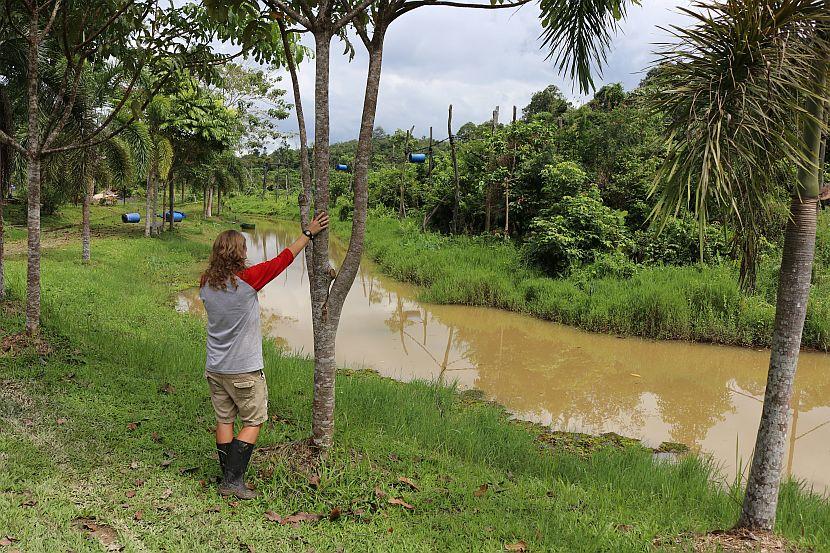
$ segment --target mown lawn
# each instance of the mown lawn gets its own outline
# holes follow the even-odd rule
[[[694,457],[675,465],[655,465],[648,450],[603,448],[583,456],[542,448],[532,432],[509,422],[499,408],[463,400],[454,391],[424,383],[398,383],[369,374],[344,371],[338,378],[336,446],[327,461],[315,469],[303,463],[303,447],[289,445],[309,436],[312,369],[308,360],[281,356],[270,342],[265,347],[271,420],[263,435],[250,472],[262,498],[249,502],[228,502],[216,494],[212,412],[203,376],[204,322],[174,310],[176,292],[193,284],[205,260],[209,243],[224,224],[189,218],[173,236],[144,240],[138,227],[122,227],[116,219],[119,209],[100,211],[91,265],[82,265],[76,244],[59,244],[45,253],[43,265],[43,334],[46,342],[0,356],[0,534],[21,551],[101,551],[101,541],[118,543],[127,551],[498,551],[523,541],[530,551],[647,551],[655,540],[731,526],[738,516],[738,496],[709,484],[710,468]],[[796,543],[830,551],[830,504],[788,485],[781,504],[778,531]],[[4,304],[0,332],[6,345],[23,324],[19,308],[25,282],[25,261],[19,256],[10,261],[8,271],[13,300]],[[323,514],[322,520],[292,525],[268,520],[297,513]]]

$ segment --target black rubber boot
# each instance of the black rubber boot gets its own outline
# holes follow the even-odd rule
[[[260,495],[256,492],[248,489],[245,485],[244,480],[244,476],[247,470],[254,447],[254,445],[249,443],[234,439],[231,445],[229,454],[227,458],[223,481],[218,488],[220,495],[225,496],[229,496],[233,495],[239,499],[253,499]]]
[[[230,452],[231,448],[232,442],[221,444],[218,443],[216,444],[220,467],[220,474],[224,477],[227,462],[227,458]]]

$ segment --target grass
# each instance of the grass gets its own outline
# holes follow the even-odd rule
[[[757,347],[769,346],[772,334],[779,259],[765,259],[761,267],[758,293],[750,295],[740,292],[736,267],[728,261],[718,265],[672,266],[639,266],[630,273],[621,274],[600,264],[586,267],[565,278],[549,278],[524,263],[517,245],[496,238],[459,236],[455,237],[420,232],[418,222],[381,215],[370,217],[367,223],[366,252],[386,275],[421,286],[420,300],[433,303],[473,305],[501,308],[597,332],[662,339],[674,339]],[[815,276],[803,336],[804,346],[826,351],[830,348],[830,270],[830,220],[830,216],[820,216]],[[296,218],[297,208],[289,200],[268,198],[264,201],[257,197],[235,197],[227,202],[235,213]],[[334,230],[344,237],[351,232],[348,223],[337,222]]]
[[[691,456],[676,465],[654,464],[650,452],[638,447],[601,448],[580,454],[544,446],[524,426],[510,423],[499,408],[483,403],[464,401],[453,390],[424,383],[400,383],[361,372],[342,371],[337,384],[336,446],[314,485],[289,456],[264,453],[265,449],[305,438],[310,432],[312,365],[305,359],[282,356],[270,342],[265,345],[266,373],[269,383],[271,421],[263,431],[250,475],[264,497],[247,503],[225,502],[216,495],[211,409],[204,377],[204,322],[173,310],[176,291],[193,285],[207,255],[209,242],[224,225],[191,218],[161,239],[143,239],[140,228],[116,223],[117,209],[99,211],[91,265],[81,264],[75,246],[59,245],[48,251],[43,260],[43,329],[52,352],[32,347],[0,359],[0,528],[21,551],[100,551],[102,547],[73,520],[93,519],[128,551],[308,551],[501,551],[506,545],[525,541],[530,551],[646,551],[655,539],[731,526],[739,510],[737,494],[710,484],[711,467]],[[804,547],[830,551],[830,504],[789,484],[784,489],[777,531]],[[267,521],[265,513],[329,513],[337,507],[343,514],[339,519],[294,527]],[[5,303],[0,335],[9,336],[23,327],[19,303]],[[13,298],[22,297],[25,281],[25,260],[11,259],[8,271]],[[414,507],[413,511],[387,502],[397,496]],[[411,478],[417,489],[401,483],[399,477]]]

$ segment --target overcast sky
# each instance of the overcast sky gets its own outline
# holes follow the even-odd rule
[[[553,83],[577,104],[583,102],[572,82],[557,72],[552,61],[545,59],[547,52],[540,50],[538,9],[532,4],[517,11],[464,10],[438,7],[416,9],[393,23],[387,35],[376,123],[389,132],[414,125],[416,135],[426,135],[430,125],[434,126],[436,139],[446,137],[447,106],[453,103],[455,128],[468,121],[480,122],[489,119],[495,106],[500,105],[502,122],[510,117],[512,106],[525,107],[533,93]],[[650,64],[655,43],[667,40],[667,35],[657,27],[684,21],[675,8],[686,0],[643,0],[642,6],[630,9],[598,84],[622,82],[627,90],[635,87]],[[350,63],[338,43],[333,46],[331,68],[331,141],[355,138],[359,127],[367,60],[360,40],[355,42],[357,56]],[[313,126],[313,61],[300,66],[300,81],[309,128]],[[285,132],[296,132],[296,117],[280,123]],[[290,90],[290,81],[286,73],[283,83]]]

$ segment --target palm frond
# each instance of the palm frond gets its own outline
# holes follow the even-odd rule
[[[752,210],[765,206],[770,188],[781,185],[781,172],[772,169],[782,163],[802,166],[807,162],[802,151],[799,124],[811,116],[804,110],[805,98],[814,94],[813,67],[830,52],[830,44],[816,33],[817,25],[830,17],[822,0],[725,0],[697,3],[690,9],[680,9],[695,21],[689,28],[672,27],[670,31],[677,40],[677,44],[665,45],[660,53],[656,93],[652,100],[655,107],[665,115],[667,127],[667,156],[657,175],[653,191],[659,198],[652,216],[668,216],[686,208],[694,210],[704,224],[710,203],[726,206],[751,225],[756,215]]]
[[[155,141],[154,152],[157,175],[163,182],[167,180],[173,163],[174,152],[172,144],[168,139],[162,136],[157,136]]]
[[[107,172],[111,175],[111,181],[117,187],[123,187],[133,183],[135,174],[135,161],[130,145],[117,136],[101,144],[100,149],[102,156],[101,165],[106,167]]]
[[[639,0],[541,0],[543,47],[550,49],[549,58],[553,58],[559,71],[565,71],[571,79],[576,78],[581,92],[586,93],[595,88],[592,69],[600,74],[607,57],[613,35],[618,30],[619,22],[625,15],[627,6],[631,4],[640,4]]]

